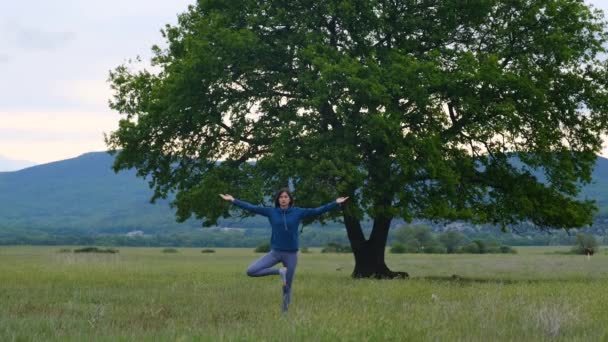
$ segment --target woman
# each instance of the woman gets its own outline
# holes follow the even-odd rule
[[[330,203],[314,209],[293,207],[293,197],[288,188],[284,188],[278,191],[274,199],[275,208],[269,207],[255,206],[249,203],[239,200],[228,194],[219,194],[223,199],[230,202],[239,207],[267,217],[272,227],[271,242],[271,251],[250,265],[246,272],[248,276],[255,277],[273,275],[280,275],[283,283],[283,312],[287,311],[291,298],[291,287],[297,263],[298,245],[298,227],[302,219],[315,215],[320,215],[345,202],[349,197],[341,197]],[[272,267],[281,261],[284,267],[278,268]]]

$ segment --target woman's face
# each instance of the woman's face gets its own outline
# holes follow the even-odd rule
[[[280,207],[284,208],[288,207],[290,202],[290,198],[288,194],[285,192],[284,192],[279,195],[279,203]]]

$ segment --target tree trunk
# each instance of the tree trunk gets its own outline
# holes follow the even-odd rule
[[[384,246],[375,246],[367,240],[363,247],[357,251],[353,251],[355,259],[355,269],[353,270],[352,277],[357,278],[374,278],[383,279],[404,278],[408,278],[409,274],[406,272],[396,272],[389,269],[384,260],[384,256],[385,250]]]
[[[391,220],[389,219],[375,219],[374,226],[369,240],[365,240],[359,221],[349,215],[345,215],[344,217],[348,235],[355,259],[355,268],[352,274],[353,278],[376,278],[380,279],[409,278],[408,272],[395,272],[390,270],[387,266],[384,259],[386,243]]]

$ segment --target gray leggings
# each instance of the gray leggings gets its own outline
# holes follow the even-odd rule
[[[287,272],[286,276],[287,280],[287,288],[290,289],[291,287],[297,264],[298,252],[284,252],[272,250],[269,253],[263,256],[250,265],[247,270],[247,276],[256,277],[272,275],[279,275],[279,269],[271,267],[280,262],[287,268]]]

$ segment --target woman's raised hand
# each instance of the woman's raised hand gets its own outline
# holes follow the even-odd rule
[[[234,197],[232,195],[226,194],[219,194],[220,197],[227,201],[233,202],[234,201]]]
[[[349,197],[348,196],[346,197],[340,197],[336,199],[336,202],[339,204],[341,204],[345,202]]]

